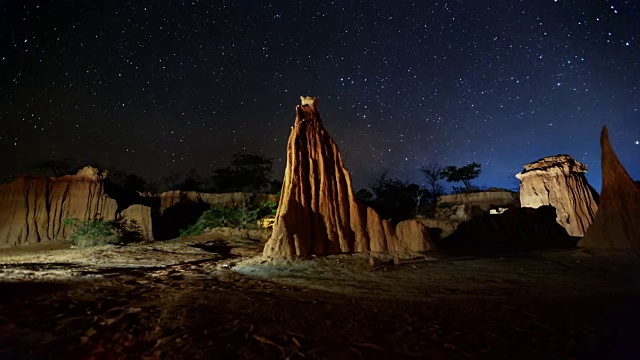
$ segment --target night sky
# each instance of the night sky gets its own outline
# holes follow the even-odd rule
[[[587,178],[596,189],[600,188],[599,135],[602,124],[608,124],[614,148],[633,178],[640,179],[640,6],[637,1],[543,0],[517,1],[342,1],[4,1],[0,7],[0,181],[27,171],[26,166],[42,160],[68,157],[129,169],[151,180],[171,172],[196,168],[201,175],[228,164],[232,154],[244,150],[275,158],[276,179],[283,175],[287,141],[300,95],[318,96],[325,127],[340,146],[345,163],[359,188],[384,171],[408,181],[423,182],[417,167],[430,162],[460,166],[476,160],[484,169],[475,185],[514,188],[513,176],[525,164],[545,156],[567,153],[591,167]]]

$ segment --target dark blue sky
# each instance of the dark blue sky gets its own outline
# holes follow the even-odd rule
[[[590,167],[588,178],[594,187],[600,188],[598,132],[607,123],[617,153],[633,178],[640,179],[640,63],[640,7],[636,1],[374,1],[197,1],[145,2],[13,1],[0,4],[0,122],[1,179],[27,171],[22,167],[41,160],[68,157],[130,169],[149,179],[195,167],[203,175],[213,168],[227,165],[233,153],[244,150],[260,152],[276,159],[277,178],[282,175],[288,137],[299,95],[319,96],[325,126],[337,142],[358,187],[384,171],[408,181],[421,182],[420,164],[463,165],[474,160],[484,166],[476,185],[514,187],[513,176],[524,164],[548,156],[566,152]]]

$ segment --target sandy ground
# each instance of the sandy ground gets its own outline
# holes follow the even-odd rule
[[[635,329],[640,321],[640,262],[635,255],[594,253],[582,250],[540,252],[493,258],[448,258],[420,255],[403,259],[399,266],[385,264],[372,268],[366,255],[339,255],[278,264],[266,262],[258,256],[262,246],[259,241],[208,234],[197,238],[126,246],[112,246],[89,249],[67,249],[63,243],[0,251],[0,358],[157,359],[244,359],[277,358],[306,359],[503,358],[507,359],[640,358]]]

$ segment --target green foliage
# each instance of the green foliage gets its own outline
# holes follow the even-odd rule
[[[277,211],[278,204],[277,202],[272,200],[267,200],[262,206],[262,208],[267,210],[268,214],[272,215],[276,215]]]
[[[479,176],[481,172],[481,164],[474,162],[460,168],[453,166],[449,166],[445,167],[442,171],[442,178],[449,182],[462,182],[467,190],[472,189],[471,181]]]
[[[180,237],[195,236],[203,234],[208,229],[223,227],[245,228],[255,226],[258,218],[267,214],[275,214],[277,205],[274,201],[268,201],[260,206],[252,207],[247,205],[243,206],[229,207],[222,205],[212,205],[210,209],[204,212],[200,217],[195,224],[190,225],[187,229],[180,230]]]
[[[136,221],[131,219],[124,219],[107,221],[99,217],[87,220],[80,220],[74,217],[63,220],[62,225],[65,227],[71,227],[73,231],[69,239],[70,244],[82,248],[111,244],[137,242],[142,240],[142,233],[140,228]]]
[[[92,219],[83,221],[76,218],[68,218],[63,221],[63,226],[72,228],[73,232],[69,240],[70,244],[82,248],[117,243],[121,241],[118,233],[118,229],[111,223],[100,218]]]
[[[268,190],[279,189],[282,184],[271,180],[273,160],[256,153],[238,153],[234,155],[229,167],[215,169],[211,178],[211,186],[210,190],[214,192],[250,192],[259,193]]]

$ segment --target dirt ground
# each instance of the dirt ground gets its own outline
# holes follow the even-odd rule
[[[449,258],[433,255],[403,258],[398,266],[386,263],[372,268],[366,255],[339,255],[280,264],[266,263],[259,256],[262,245],[259,241],[211,234],[195,238],[154,243],[69,250],[64,243],[0,250],[0,359],[261,359],[419,359],[503,358],[507,359],[640,358],[636,332],[640,319],[640,262],[635,255],[590,252],[582,250],[540,252],[493,258]]]

